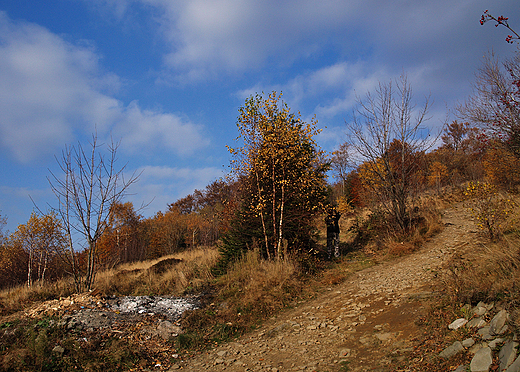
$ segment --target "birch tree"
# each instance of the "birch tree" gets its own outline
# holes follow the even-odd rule
[[[320,211],[325,201],[325,176],[328,166],[324,160],[324,153],[318,147],[313,138],[319,132],[315,118],[309,124],[302,121],[299,114],[291,113],[289,107],[281,99],[282,95],[273,92],[266,98],[259,95],[251,96],[239,110],[237,125],[239,132],[238,140],[244,144],[239,148],[228,148],[233,156],[232,167],[235,175],[243,180],[244,190],[248,203],[247,207],[258,220],[261,226],[263,252],[268,259],[283,257],[284,240],[293,247],[308,238],[312,216]]]
[[[28,257],[27,264],[27,286],[31,287],[35,278],[40,285],[45,281],[48,265],[52,257],[61,250],[65,242],[65,239],[60,222],[57,216],[52,213],[40,216],[33,212],[30,217],[27,223],[19,225],[12,237],[13,243],[25,251]]]

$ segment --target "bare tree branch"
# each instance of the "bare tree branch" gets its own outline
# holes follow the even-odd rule
[[[125,166],[119,169],[115,168],[117,150],[120,143],[111,142],[108,146],[108,156],[102,152],[103,145],[98,144],[97,136],[93,134],[88,153],[80,143],[76,146],[66,146],[60,159],[56,159],[63,174],[61,177],[51,172],[51,176],[48,180],[59,204],[55,209],[61,219],[66,232],[68,249],[66,254],[75,282],[77,291],[91,290],[96,271],[97,249],[97,243],[108,224],[109,213],[112,205],[121,201],[127,193],[129,187],[138,180],[140,174],[133,173],[126,181],[124,175]],[[83,246],[86,252],[87,260],[85,269],[80,268],[78,261],[78,245]]]

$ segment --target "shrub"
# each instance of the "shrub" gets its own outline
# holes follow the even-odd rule
[[[501,194],[496,186],[490,183],[489,182],[469,182],[466,189],[465,194],[468,198],[467,205],[470,210],[477,221],[478,228],[485,231],[491,240],[499,240],[509,221],[516,204],[513,199],[507,197]]]

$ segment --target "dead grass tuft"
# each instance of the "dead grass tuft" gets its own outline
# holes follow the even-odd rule
[[[51,283],[45,283],[42,285],[35,285],[29,288],[25,285],[0,291],[0,315],[7,315],[22,310],[27,305],[34,302],[44,301],[61,297],[67,297],[74,293],[74,286],[72,280],[66,279],[61,279]]]
[[[503,302],[509,309],[512,315],[512,320],[518,331],[520,328],[520,237],[510,235],[498,242],[491,242],[463,255],[456,256],[448,263],[446,272],[443,279],[443,287],[453,300],[459,303],[470,303],[475,304],[480,301],[493,302]]]
[[[442,219],[440,211],[444,203],[437,197],[428,196],[416,200],[414,206],[408,206],[411,210],[411,215],[409,227],[404,231],[397,228],[397,224],[389,221],[389,217],[375,213],[369,216],[360,229],[361,233],[365,234],[365,239],[360,242],[366,241],[365,250],[370,253],[376,256],[389,257],[401,256],[410,254],[421,247],[423,244],[443,229]]]
[[[301,290],[301,284],[297,277],[298,272],[296,263],[292,259],[269,261],[261,259],[258,251],[248,251],[242,260],[238,261],[225,275],[219,278],[220,296],[223,300],[233,304],[234,309],[242,315],[253,316],[257,314],[264,316],[272,313],[288,304]]]
[[[386,244],[386,246],[389,254],[393,256],[401,256],[410,254],[414,252],[416,248],[416,247],[413,243],[409,242],[399,242],[391,241]]]

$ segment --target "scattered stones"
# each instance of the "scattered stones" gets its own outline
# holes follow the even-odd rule
[[[475,344],[475,340],[473,338],[469,338],[462,341],[462,345],[466,348],[468,348],[474,345]]]
[[[488,347],[487,343],[484,342],[482,343],[475,344],[468,350],[469,354],[475,354],[481,349],[485,347]]]
[[[159,324],[155,333],[164,339],[169,339],[170,337],[174,337],[181,333],[182,333],[182,331],[180,327],[173,324],[169,321],[165,320],[159,322]]]
[[[385,333],[379,333],[375,335],[376,338],[383,342],[387,342],[388,341],[392,338],[392,333],[387,332]]]
[[[341,349],[339,354],[339,358],[347,358],[349,357],[351,353],[351,349],[345,348],[346,349]]]
[[[489,340],[493,338],[493,335],[491,335],[490,330],[490,326],[486,326],[479,329],[478,333],[482,338],[484,340]]]
[[[488,343],[488,346],[492,349],[498,348],[497,347],[498,345],[504,342],[504,339],[502,338],[496,338]]]
[[[510,365],[506,371],[507,372],[520,372],[520,356],[518,356],[516,360]]]
[[[63,354],[65,351],[65,350],[62,346],[58,345],[56,346],[52,349],[52,352],[56,354],[63,355]]]
[[[469,321],[466,325],[469,328],[480,328],[486,325],[487,324],[485,320],[482,318],[473,318],[473,319]]]
[[[479,302],[472,310],[473,315],[477,317],[481,317],[483,315],[494,306],[492,305],[494,304],[488,305],[483,302]]]

